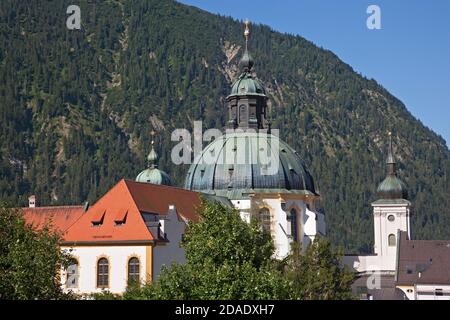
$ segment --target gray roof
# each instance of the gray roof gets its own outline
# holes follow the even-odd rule
[[[204,193],[200,193],[200,195],[210,202],[218,202],[224,206],[227,207],[234,208],[234,207],[230,200],[226,197],[220,196]]]
[[[195,159],[188,172],[185,183],[186,189],[222,196],[232,199],[246,198],[250,194],[257,192],[286,193],[293,193],[313,195],[317,195],[312,178],[299,154],[287,144],[274,135],[264,133],[246,132],[241,132],[224,135],[216,139],[203,150],[201,155]],[[261,157],[262,152],[269,155],[273,162],[266,166]],[[271,167],[277,169],[271,171]]]
[[[398,285],[431,284],[450,284],[450,240],[409,240],[406,232],[400,232],[399,245],[398,267],[396,276]]]
[[[369,294],[373,300],[405,300],[407,299],[404,293],[400,289],[396,288],[395,283],[395,275],[379,275],[380,279],[380,288],[374,289],[367,289],[367,283],[374,280],[368,278],[374,276],[370,275],[364,275],[359,277],[358,277],[352,285],[352,293],[358,298],[363,299],[367,299]]]

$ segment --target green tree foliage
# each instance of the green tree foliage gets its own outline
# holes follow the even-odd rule
[[[290,290],[287,279],[283,277],[282,273],[274,267],[274,263],[271,258],[273,247],[272,241],[269,235],[261,230],[255,222],[249,225],[242,220],[236,210],[225,207],[217,202],[211,203],[204,202],[199,211],[201,219],[199,223],[190,223],[187,227],[183,246],[186,251],[187,264],[181,265],[174,264],[169,268],[162,271],[158,279],[154,285],[149,284],[142,288],[134,287],[125,294],[125,299],[201,299],[206,300],[229,299],[288,299]]]
[[[0,198],[18,206],[26,204],[28,194],[37,194],[41,204],[80,204],[87,200],[94,201],[122,178],[134,178],[144,168],[150,142],[149,130],[158,131],[158,152],[161,156],[160,167],[170,174],[174,183],[181,187],[188,167],[171,164],[171,134],[174,128],[192,128],[194,120],[203,120],[206,128],[222,128],[226,120],[224,100],[235,77],[243,42],[243,23],[168,0],[76,1],[81,8],[82,30],[69,31],[65,28],[66,10],[72,1],[25,1],[1,0],[0,5],[0,170]],[[281,34],[261,25],[252,25],[249,47],[255,59],[255,71],[267,89],[272,104],[273,128],[279,128],[281,137],[303,157],[323,196],[320,209],[326,213],[327,232],[334,245],[343,244],[348,251],[369,252],[373,245],[372,222],[370,202],[376,199],[376,186],[383,178],[387,130],[393,130],[395,151],[400,160],[400,175],[407,185],[414,205],[412,220],[414,238],[450,238],[450,153],[444,140],[413,117],[402,103],[376,82],[356,73],[331,52],[321,49],[299,36]]]
[[[59,279],[59,272],[60,268],[68,263],[69,256],[61,251],[59,247],[59,236],[50,232],[48,225],[41,230],[34,230],[29,226],[25,222],[20,211],[14,209],[2,208],[0,210],[0,299],[63,299],[71,297],[62,292]]]
[[[294,247],[292,253],[286,260],[286,276],[292,283],[293,295],[296,299],[305,300],[345,300],[355,298],[352,294],[351,286],[355,279],[355,274],[342,265],[342,251],[333,249],[330,242],[327,239],[317,238],[301,255],[298,249]]]
[[[188,225],[183,245],[186,251],[187,263],[183,265],[174,264],[169,268],[163,270],[155,284],[148,284],[142,287],[136,286],[129,287],[124,299],[198,299],[205,300],[228,299],[346,299],[352,298],[350,285],[354,279],[353,274],[340,266],[340,253],[333,250],[329,242],[320,239],[307,249],[305,255],[300,255],[295,247],[292,255],[281,262],[272,259],[274,249],[271,237],[259,227],[256,221],[248,224],[242,220],[236,210],[227,208],[218,203],[204,203],[199,210],[201,222]]]

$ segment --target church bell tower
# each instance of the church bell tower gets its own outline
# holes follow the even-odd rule
[[[372,203],[374,219],[374,238],[375,242],[374,249],[374,253],[379,256],[386,257],[385,261],[391,265],[395,266],[395,259],[397,251],[398,241],[398,231],[406,231],[410,238],[410,210],[411,204],[407,199],[407,193],[406,186],[397,176],[396,162],[394,158],[392,139],[392,134],[389,132],[389,144],[386,162],[386,178],[379,184],[377,192],[380,199]]]

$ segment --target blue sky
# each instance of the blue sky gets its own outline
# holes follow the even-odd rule
[[[247,18],[251,21],[268,25],[277,31],[300,35],[319,46],[332,51],[342,60],[352,66],[354,70],[369,78],[373,78],[404,103],[413,115],[444,138],[450,146],[450,0],[371,0],[280,0],[276,1],[260,0],[182,0],[178,2],[195,6],[211,12],[242,19]],[[381,30],[369,30],[366,25],[366,21],[369,16],[366,11],[371,4],[381,7]]]

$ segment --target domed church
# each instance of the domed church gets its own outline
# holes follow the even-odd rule
[[[253,71],[254,61],[248,49],[249,26],[245,22],[245,50],[239,64],[241,74],[232,86],[230,95],[226,99],[229,120],[224,134],[205,147],[200,155],[196,157],[188,171],[185,183],[186,189],[229,199],[240,212],[242,219],[248,222],[253,218],[258,220],[264,229],[272,235],[276,250],[275,257],[282,258],[289,254],[292,242],[299,242],[304,249],[318,234],[325,235],[324,215],[315,210],[315,202],[321,198],[314,186],[314,181],[304,162],[296,151],[273,134],[267,116],[267,106],[268,98],[264,86],[255,76]]]

